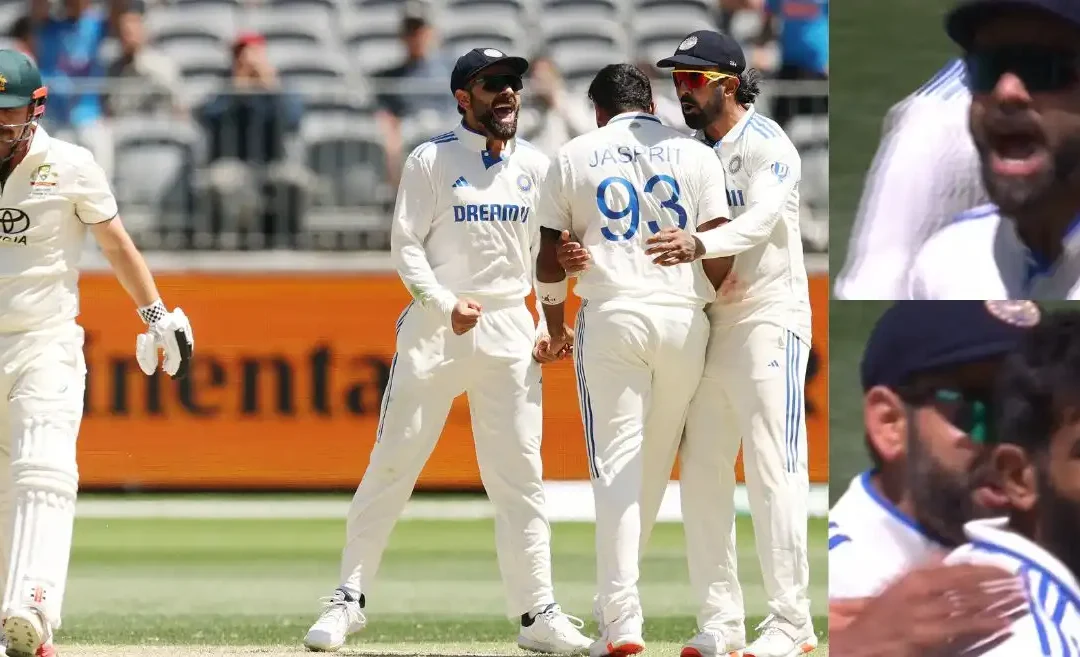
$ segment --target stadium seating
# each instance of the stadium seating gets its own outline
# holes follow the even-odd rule
[[[389,187],[382,138],[373,119],[375,92],[380,84],[371,74],[401,64],[405,52],[400,38],[401,0],[150,0],[145,18],[148,41],[175,61],[182,74],[191,107],[222,88],[230,72],[230,43],[242,30],[264,34],[270,56],[287,90],[303,95],[307,104],[297,154],[325,184],[308,224],[318,224],[332,209],[383,208],[393,201],[394,190]],[[619,61],[653,61],[669,55],[688,32],[716,26],[715,0],[434,0],[434,21],[448,60],[471,47],[490,46],[526,56],[549,55],[568,83],[571,93],[578,93],[602,65]],[[124,203],[143,208],[181,207],[193,183],[179,174],[183,167],[199,167],[202,138],[194,124],[148,117],[116,121],[116,187]],[[402,127],[405,152],[449,127],[455,116],[406,118]],[[828,127],[812,121],[795,124],[793,139],[828,154]],[[746,39],[760,27],[760,17],[742,12],[730,29]],[[0,20],[11,22],[26,10],[23,0],[0,0]],[[827,172],[807,177],[808,194],[817,201],[828,196],[819,187],[827,184]],[[110,40],[108,52],[117,53],[116,43]]]

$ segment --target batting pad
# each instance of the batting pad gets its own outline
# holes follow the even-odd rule
[[[75,441],[78,423],[65,418],[66,412],[49,416],[40,415],[23,419],[20,429],[12,437],[12,491],[14,503],[7,537],[10,541],[10,557],[2,605],[4,617],[16,609],[28,607],[38,610],[53,630],[60,627],[61,608],[70,556],[78,481],[75,457]]]

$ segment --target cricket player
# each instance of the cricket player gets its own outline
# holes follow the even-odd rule
[[[728,173],[726,181],[732,221],[695,237],[695,257],[735,259],[714,302],[708,308],[711,330],[703,377],[690,408],[680,454],[680,482],[683,519],[686,527],[691,583],[700,606],[697,636],[684,648],[683,657],[709,657],[742,649],[751,657],[792,657],[817,647],[809,609],[806,539],[808,480],[804,387],[811,342],[811,311],[799,224],[801,157],[777,123],[758,113],[753,104],[759,92],[757,71],[747,70],[741,46],[727,34],[700,30],[685,37],[673,56],[657,62],[659,68],[670,68],[687,125],[697,131],[697,138],[713,148]],[[744,606],[737,571],[734,531],[735,460],[742,442],[757,549],[771,611],[754,642],[745,647]],[[671,228],[649,238],[649,253],[662,265],[670,254],[688,252],[687,232]]]
[[[946,18],[948,36],[963,49],[971,92],[970,131],[979,155],[984,185],[993,204],[965,213],[930,239],[915,258],[909,282],[910,299],[1080,299],[1080,162],[1080,4],[1070,0],[977,0],[960,3]]]
[[[988,512],[975,502],[970,472],[988,436],[994,380],[1003,360],[1040,320],[1040,309],[1031,301],[956,301],[939,303],[904,301],[893,304],[878,320],[867,342],[861,365],[864,429],[873,468],[857,476],[829,514],[829,600],[874,596],[899,576],[946,553],[964,541],[963,524]]]
[[[952,553],[947,562],[988,564],[1003,567],[1024,582],[1026,612],[1012,623],[1009,633],[980,640],[966,655],[1020,655],[1054,657],[1077,654],[1080,649],[1080,553],[1080,480],[1076,456],[1080,451],[1080,421],[1076,412],[1080,390],[1080,312],[1071,310],[1048,315],[1026,338],[1020,350],[1007,359],[1002,372],[991,458],[994,485],[1008,501],[1008,512],[1001,517],[970,522],[964,527],[969,542]]]
[[[644,650],[641,603],[637,587],[641,547],[647,542],[672,470],[689,403],[701,377],[709,326],[703,308],[717,293],[702,264],[688,257],[669,268],[656,266],[646,254],[646,238],[674,225],[693,233],[713,229],[729,217],[722,166],[709,148],[662,124],[655,114],[649,77],[629,63],[604,66],[591,83],[588,94],[594,104],[598,129],[574,139],[560,149],[547,177],[540,205],[542,242],[537,265],[538,293],[551,335],[549,349],[557,353],[571,338],[563,328],[567,281],[557,256],[558,241],[564,233],[576,235],[597,263],[580,277],[574,291],[583,301],[576,321],[575,365],[596,513],[596,549],[598,592],[594,609],[602,634],[589,650],[592,657],[635,654]]]
[[[979,171],[978,156],[968,131],[968,117],[971,95],[967,87],[966,68],[962,60],[954,58],[921,87],[891,108],[885,117],[883,135],[865,182],[849,244],[845,266],[836,279],[834,295],[839,299],[863,299],[892,300],[908,298],[908,274],[918,250],[932,234],[949,224],[957,214],[988,202]]]
[[[3,600],[0,610],[8,657],[54,656],[53,633],[59,628],[71,547],[78,479],[76,442],[83,411],[86,369],[83,353],[84,332],[76,320],[79,313],[78,266],[87,231],[92,235],[149,329],[136,340],[136,359],[147,376],[158,370],[160,349],[165,351],[163,369],[176,379],[188,373],[194,343],[190,322],[179,308],[169,311],[161,300],[150,271],[125,230],[105,175],[88,150],[50,136],[38,124],[46,109],[47,93],[36,65],[25,55],[15,50],[0,50],[0,253],[0,451],[10,464],[0,477],[0,496]]]
[[[545,500],[541,474],[541,363],[548,354],[546,328],[536,325],[525,301],[532,288],[540,235],[535,203],[549,164],[548,157],[515,136],[526,59],[479,47],[458,58],[449,83],[463,119],[457,127],[417,147],[405,161],[392,224],[392,254],[400,277],[414,299],[397,321],[397,348],[383,400],[375,448],[350,508],[339,585],[303,642],[312,651],[337,651],[349,635],[365,627],[366,590],[375,577],[388,537],[441,433],[454,398],[468,393],[481,479],[494,505],[498,559],[511,617],[520,617],[519,647],[539,652],[569,654],[585,651],[592,641],[580,633],[581,621],[564,614],[553,598],[550,557],[550,529],[544,514]],[[552,357],[563,357],[567,350],[559,348]]]

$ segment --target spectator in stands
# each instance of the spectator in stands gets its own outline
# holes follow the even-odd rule
[[[36,59],[34,52],[33,23],[29,15],[19,17],[13,24],[9,32],[9,37],[13,42],[13,47],[32,59]]]
[[[377,73],[373,76],[379,88],[377,96],[378,108],[376,117],[385,140],[384,144],[387,155],[387,165],[392,184],[396,187],[404,157],[401,120],[428,112],[435,116],[443,117],[455,111],[455,101],[445,91],[445,82],[449,78],[452,66],[436,49],[437,36],[430,22],[432,8],[429,2],[422,0],[408,0],[405,4],[401,27],[401,37],[407,53],[405,61],[399,66]]]
[[[520,113],[518,134],[550,157],[554,156],[565,143],[581,134],[596,129],[595,114],[585,94],[572,95],[566,92],[563,79],[554,62],[546,54],[538,54],[531,58],[525,97]]]
[[[766,18],[758,42],[759,47],[775,39],[778,29],[781,55],[781,65],[777,77],[782,80],[803,81],[828,80],[828,49],[829,45],[828,0],[766,0],[765,8]],[[797,115],[828,113],[828,95],[799,93],[780,95],[775,101],[772,116],[781,126],[786,126],[790,119]]]
[[[127,10],[118,17],[117,34],[121,52],[118,58],[108,65],[109,93],[106,99],[108,112],[112,116],[174,112],[180,114],[185,112],[185,104],[181,97],[182,83],[180,71],[172,59],[150,47],[146,46],[143,19],[144,6],[141,0],[134,0]]]
[[[102,97],[105,69],[102,59],[101,47],[117,17],[126,7],[127,0],[108,0],[109,16],[90,6],[90,0],[64,0],[61,17],[51,15],[49,0],[31,0],[31,18],[33,25],[35,54],[44,82],[49,88],[49,110],[44,120],[51,133],[89,149],[108,176],[112,176],[114,155],[111,135],[104,115]]]
[[[231,88],[212,98],[196,111],[198,118],[208,133],[210,163],[203,185],[210,189],[215,211],[212,218],[216,232],[231,236],[245,234],[254,243],[265,237],[280,247],[292,246],[291,239],[298,233],[306,202],[313,185],[313,173],[289,154],[290,140],[298,134],[303,113],[302,100],[297,96],[282,90],[278,76],[266,53],[265,40],[260,34],[241,34],[234,43]]]

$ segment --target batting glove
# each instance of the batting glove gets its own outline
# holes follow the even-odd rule
[[[194,345],[193,333],[189,320],[180,308],[168,312],[162,302],[159,300],[137,311],[148,327],[147,331],[137,336],[136,349],[136,357],[142,371],[149,376],[153,375],[158,368],[161,350],[165,353],[161,368],[174,379],[182,379],[188,374],[193,353]]]

